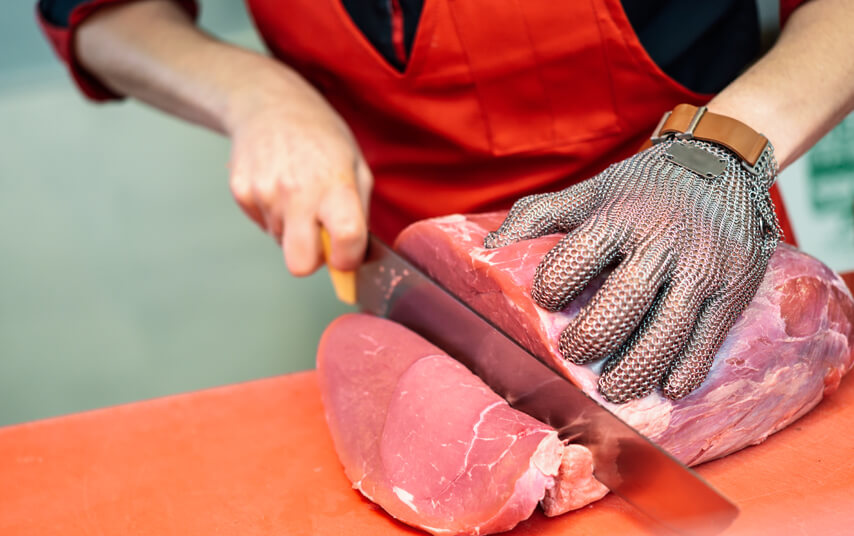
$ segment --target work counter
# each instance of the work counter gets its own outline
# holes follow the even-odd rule
[[[425,534],[395,521],[351,488],[336,457],[325,423],[314,372],[304,372],[0,428],[0,532],[3,536],[148,535],[348,535]],[[760,445],[696,468],[699,473],[741,507],[741,514],[726,535],[794,534],[839,535],[854,532],[854,380],[846,379],[840,389],[803,418]],[[537,513],[509,535],[553,535],[654,534],[643,518],[619,498],[610,496],[592,505],[552,520]]]

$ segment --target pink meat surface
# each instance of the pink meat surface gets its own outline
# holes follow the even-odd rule
[[[780,245],[770,261],[768,271],[754,299],[729,333],[703,386],[677,402],[663,397],[658,393],[621,405],[607,403],[597,393],[597,379],[601,363],[582,367],[563,360],[558,349],[559,334],[603,281],[599,278],[562,312],[553,313],[536,306],[529,295],[535,268],[544,254],[561,238],[557,234],[492,250],[482,248],[484,234],[497,228],[503,219],[503,212],[468,216],[455,215],[419,222],[403,231],[396,242],[397,249],[467,303],[535,353],[556,364],[571,381],[685,463],[693,465],[722,456],[759,442],[799,418],[835,389],[854,361],[854,300],[841,278],[819,261],[786,245]]]
[[[371,316],[351,314],[335,319],[322,336],[317,355],[318,376],[327,420],[339,458],[354,487],[399,520],[435,534],[486,534],[508,530],[531,515],[538,502],[547,495],[546,510],[553,515],[599,499],[608,491],[592,475],[592,457],[586,448],[575,445],[564,447],[553,429],[514,409],[463,366],[414,333],[393,322]]]

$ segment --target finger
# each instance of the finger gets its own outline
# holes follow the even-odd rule
[[[231,167],[231,171],[229,185],[232,195],[239,206],[250,219],[263,229],[266,229],[265,223],[262,213],[256,204],[252,191],[251,175],[250,171],[243,166],[235,165]]]
[[[703,307],[695,329],[683,351],[678,356],[666,374],[662,386],[663,393],[668,397],[674,399],[682,398],[701,385],[709,373],[715,356],[730,329],[735,322],[743,307],[739,308],[735,300],[717,297],[706,301]]]
[[[484,247],[489,248],[500,247],[523,240],[530,239],[557,232],[567,232],[577,226],[588,217],[591,212],[598,204],[599,196],[595,180],[587,180],[560,192],[527,196],[517,201],[511,209],[507,217],[498,230],[488,233],[484,240]]]
[[[318,212],[318,218],[322,226],[329,232],[331,245],[331,254],[327,262],[334,268],[341,270],[351,270],[357,268],[363,259],[367,242],[367,226],[362,203],[355,184],[337,186],[329,190],[321,201]]]
[[[610,228],[606,227],[597,216],[566,236],[547,253],[536,269],[532,287],[532,296],[539,305],[549,310],[557,311],[562,309],[584,289],[591,279],[615,259],[626,239],[627,231],[620,229],[613,235]]]
[[[706,294],[703,288],[698,288],[695,279],[674,280],[669,289],[664,289],[662,298],[654,304],[642,322],[640,327],[625,345],[607,362],[599,379],[599,390],[603,397],[614,403],[621,403],[647,395],[660,383],[670,363],[677,357],[684,347],[696,323],[698,313]]]
[[[363,214],[367,217],[369,213],[369,207],[370,197],[373,187],[374,181],[372,173],[367,164],[361,156],[359,156],[355,167],[355,171],[357,190],[361,201]]]
[[[560,351],[565,358],[574,363],[581,364],[604,358],[614,353],[629,337],[650,307],[673,264],[674,256],[665,245],[635,251],[614,270],[591,300],[579,313],[560,335]]]
[[[269,173],[255,178],[252,190],[253,199],[255,204],[259,209],[264,223],[264,227],[269,234],[274,237],[278,243],[282,243],[284,231],[284,216],[282,212],[282,207],[284,195],[282,191],[280,182],[275,175]]]
[[[543,214],[544,221],[550,196],[556,194],[535,194],[520,198],[514,203],[505,219],[496,231],[488,232],[484,239],[484,247],[488,249],[504,246],[534,235],[538,230],[547,235],[548,222],[543,222],[536,218],[535,214]],[[542,224],[542,229],[536,228]]]
[[[724,341],[729,331],[755,294],[767,267],[767,261],[754,257],[746,261],[749,267],[743,277],[735,280],[725,287],[709,293],[701,308],[696,326],[683,351],[677,357],[669,368],[662,383],[662,390],[666,397],[675,399],[682,398],[700,386],[707,376],[717,352]],[[724,277],[723,273],[711,274],[710,279],[720,280]]]
[[[320,239],[320,227],[316,216],[317,202],[313,199],[304,195],[295,195],[288,199],[284,216],[284,232],[282,244],[286,265],[291,273],[296,276],[305,276],[310,274],[322,265],[322,247]]]

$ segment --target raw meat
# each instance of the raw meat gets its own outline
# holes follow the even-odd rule
[[[851,368],[854,357],[854,300],[840,277],[818,261],[786,245],[780,245],[770,261],[768,271],[754,299],[732,329],[718,353],[708,378],[698,390],[676,402],[657,393],[619,406],[605,402],[597,393],[596,383],[601,363],[579,367],[562,359],[557,347],[560,332],[590,297],[603,279],[596,280],[561,313],[550,313],[536,306],[530,297],[531,280],[539,260],[561,237],[553,235],[493,250],[483,249],[483,236],[502,222],[503,212],[469,216],[456,215],[418,222],[401,233],[396,244],[397,249],[454,293],[532,351],[557,365],[569,379],[614,412],[686,464],[697,464],[763,441],[766,437],[796,420],[837,388],[843,375]]]
[[[608,490],[592,477],[592,456],[587,449],[578,445],[564,446],[553,429],[514,409],[463,366],[414,333],[393,322],[371,316],[351,314],[336,319],[323,334],[318,351],[318,373],[327,421],[340,459],[354,487],[399,520],[436,534],[485,534],[508,530],[531,515],[538,502],[548,493],[545,503],[547,512],[554,515],[601,498]]]

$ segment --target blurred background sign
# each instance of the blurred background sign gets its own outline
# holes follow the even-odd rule
[[[849,116],[806,154],[782,173],[779,182],[800,248],[820,259],[837,271],[846,272],[854,271],[854,116]]]
[[[827,216],[836,218],[840,228],[840,237],[850,242],[854,234],[854,179],[854,122],[849,117],[820,141],[807,155],[810,200],[814,210]]]

